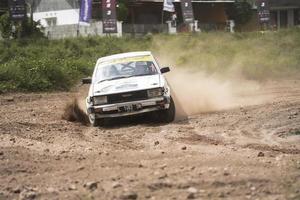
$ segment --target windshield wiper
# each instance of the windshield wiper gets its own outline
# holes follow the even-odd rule
[[[106,81],[115,80],[125,78],[129,78],[134,76],[118,76],[120,77],[115,77],[107,79],[101,80],[98,82],[96,83],[100,83]]]
[[[140,74],[136,75],[133,76],[145,76],[154,75],[152,74]]]

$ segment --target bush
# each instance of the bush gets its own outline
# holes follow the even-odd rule
[[[88,38],[79,38],[60,40],[49,41],[46,39],[33,39],[9,40],[0,41],[0,91],[4,92],[9,91],[40,91],[63,90],[68,90],[83,77],[87,76],[91,76],[94,66],[98,58],[104,56],[115,53],[120,53],[130,51],[143,50],[151,45],[149,39],[116,38],[114,37],[90,37]]]
[[[7,38],[9,38],[12,34],[12,22],[10,20],[9,14],[7,13],[0,16],[0,32],[2,37],[6,39]]]
[[[32,21],[28,18],[27,18],[23,21],[22,21],[21,25],[18,24],[10,20],[9,13],[7,12],[1,16],[0,19],[0,32],[2,37],[6,39],[11,38],[17,38],[18,36],[18,31],[20,31],[20,34],[21,38],[31,37],[32,38],[40,38],[44,37],[42,30],[42,28],[39,22]],[[14,26],[14,30],[13,28]]]
[[[93,37],[58,40],[36,39],[8,40],[0,41],[0,91],[37,91],[68,90],[81,80],[79,79],[86,76],[91,76],[94,66],[98,58],[112,54],[133,51],[137,51],[152,50],[162,64],[167,66],[172,65],[178,67],[183,67],[212,74],[220,74],[223,76],[243,76],[249,79],[256,79],[261,80],[282,77],[299,74],[300,68],[300,28],[283,30],[278,32],[268,32],[238,33],[234,34],[217,32],[213,33],[166,35],[159,35],[140,38]]]
[[[168,61],[162,65],[173,65],[178,67],[187,68],[204,72],[210,74],[217,74],[226,77],[234,76],[235,77],[244,77],[250,79],[263,80],[286,77],[299,77],[300,67],[300,28],[282,30],[277,32],[265,32],[237,33],[233,34],[220,32],[210,33],[202,33],[197,35],[187,34],[172,36],[159,35],[154,37],[153,49],[157,56],[163,61]]]
[[[128,2],[125,0],[117,0],[117,17],[118,21],[125,21],[127,19],[128,13]]]
[[[232,6],[228,7],[226,11],[229,18],[234,20],[237,25],[242,25],[247,23],[251,18],[253,13],[252,12],[252,8],[249,0],[236,0]]]

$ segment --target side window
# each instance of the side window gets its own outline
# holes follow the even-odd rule
[[[160,72],[160,68],[161,68],[159,63],[157,59],[153,57],[154,59],[154,65],[157,65],[158,67],[159,72]]]
[[[157,70],[154,63],[152,62],[147,62],[148,72],[150,74],[156,74],[157,72]]]

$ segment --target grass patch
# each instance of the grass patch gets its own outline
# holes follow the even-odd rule
[[[0,41],[0,91],[4,92],[9,91],[40,91],[63,90],[68,90],[82,77],[91,75],[92,71],[97,59],[100,57],[116,53],[141,50],[147,49],[149,42],[148,38],[142,39],[123,38],[107,37],[93,37],[89,38],[80,38],[60,40],[50,41],[45,39],[33,40],[27,39],[16,41]]]
[[[208,33],[203,33],[195,35],[189,34],[184,34],[176,36],[172,36],[160,35],[155,38],[153,46],[156,51],[158,57],[162,57],[162,60],[166,60],[166,63],[172,62],[173,65],[203,71],[209,73],[217,73],[229,76],[233,75],[243,76],[244,78],[260,80],[274,78],[286,77],[294,74],[300,72],[300,28],[283,30],[278,32],[263,32],[240,33],[230,34],[222,32]]]
[[[298,130],[294,130],[289,133],[289,135],[300,135],[300,129]]]
[[[249,79],[258,79],[258,80],[288,76],[297,74],[300,70],[300,29],[295,28],[276,32],[268,32],[238,33],[234,34],[218,32],[212,33],[167,35],[158,35],[139,38],[92,37],[57,40],[37,39],[39,40],[28,39],[9,41],[0,41],[0,91],[4,92],[11,91],[37,91],[68,90],[82,78],[91,74],[96,61],[100,57],[122,52],[152,50],[159,60],[164,65],[173,65],[177,67],[187,68],[204,71],[208,73],[217,73],[228,76],[235,75],[242,76]]]

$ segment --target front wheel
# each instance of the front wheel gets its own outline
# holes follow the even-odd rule
[[[159,115],[160,121],[166,123],[170,123],[174,121],[175,117],[175,115],[176,111],[174,102],[171,96],[170,101],[170,105],[168,109],[160,111]]]
[[[95,118],[95,115],[93,114],[89,114],[89,119],[91,126],[96,127],[105,125],[104,124],[104,119],[99,119]]]

